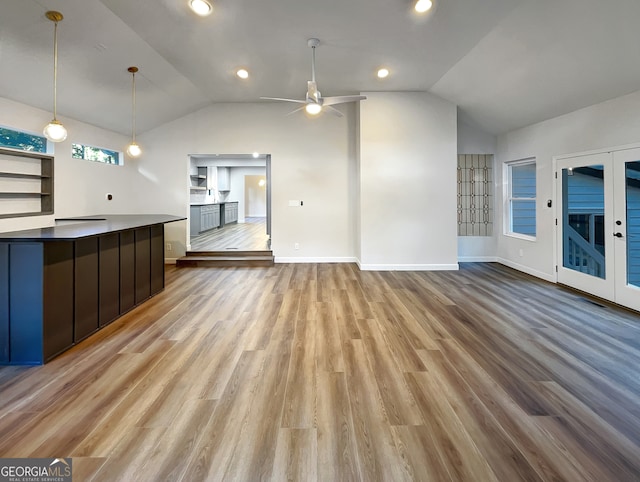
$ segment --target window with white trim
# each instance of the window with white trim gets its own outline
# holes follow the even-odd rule
[[[534,158],[505,163],[506,194],[505,221],[506,234],[529,238],[535,238],[536,234],[536,160]]]

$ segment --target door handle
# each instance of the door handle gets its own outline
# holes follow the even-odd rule
[[[615,232],[617,233],[614,233],[614,236],[618,238],[622,238],[623,236],[623,234],[619,232]]]

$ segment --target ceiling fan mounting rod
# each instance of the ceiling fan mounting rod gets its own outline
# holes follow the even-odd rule
[[[312,79],[310,79],[314,82],[316,81],[315,74],[315,51],[316,47],[320,45],[320,43],[319,39],[315,38],[311,38],[309,39],[308,40],[308,46],[312,48]]]

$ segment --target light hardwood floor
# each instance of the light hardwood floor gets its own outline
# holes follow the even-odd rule
[[[43,367],[0,367],[0,457],[73,457],[75,480],[177,481],[246,480],[346,481],[350,480],[485,481],[631,481],[640,479],[640,325],[638,315],[608,306],[596,306],[577,294],[493,264],[464,264],[459,272],[362,272],[350,264],[279,264],[270,268],[184,269],[167,268],[167,290]]]
[[[268,239],[266,232],[266,218],[250,217],[246,217],[244,223],[233,223],[225,226],[219,229],[214,229],[196,237],[191,237],[191,251],[258,251],[269,250]]]

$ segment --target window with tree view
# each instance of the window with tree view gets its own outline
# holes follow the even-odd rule
[[[0,147],[5,147],[27,151],[45,153],[47,149],[47,142],[45,137],[3,127],[0,127]]]
[[[73,143],[72,146],[72,157],[75,158],[104,163],[106,164],[121,165],[121,161],[122,157],[120,152],[110,150],[91,146]]]

